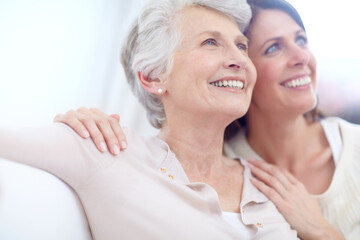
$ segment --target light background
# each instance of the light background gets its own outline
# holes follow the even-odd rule
[[[147,122],[144,111],[127,87],[119,60],[120,46],[125,33],[144,0],[31,0],[0,0],[0,125],[38,125],[50,123],[56,114],[82,106],[99,108],[108,113],[120,113],[121,123],[135,129],[142,134],[151,134],[156,132]],[[320,105],[324,112],[331,115],[340,115],[352,121],[359,121],[358,112],[360,104],[360,32],[354,28],[360,20],[357,1],[349,0],[338,1],[332,0],[325,1],[313,0],[290,0],[300,13],[307,29],[310,45],[317,59]]]

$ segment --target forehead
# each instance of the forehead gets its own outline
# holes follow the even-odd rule
[[[180,12],[180,27],[183,37],[187,37],[197,35],[203,32],[218,32],[233,37],[243,36],[238,27],[235,21],[230,17],[223,14],[219,12],[205,7],[196,6],[192,6],[184,9]]]
[[[284,35],[295,34],[293,33],[297,32],[302,29],[288,14],[280,10],[273,9],[261,10],[260,11],[253,22],[250,27],[251,29],[249,33],[249,37],[251,42],[265,40],[269,38],[276,37],[280,37]]]

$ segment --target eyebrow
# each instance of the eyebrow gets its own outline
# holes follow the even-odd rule
[[[273,37],[275,38],[271,38],[265,41],[260,47],[261,50],[268,42],[277,41],[281,39],[283,37]]]
[[[211,35],[216,37],[220,37],[222,36],[221,32],[217,31],[213,31],[209,30],[208,31],[204,31],[199,33],[198,36],[204,35],[206,34]],[[235,41],[239,41],[246,42],[247,45],[249,41],[248,38],[244,35],[237,35],[235,39],[237,40]]]
[[[260,48],[262,48],[269,42],[273,41],[277,41],[281,39],[282,38],[284,37],[275,37],[270,39],[269,39],[262,44]],[[299,35],[301,33],[307,33],[302,29],[299,30],[295,32],[295,36]]]

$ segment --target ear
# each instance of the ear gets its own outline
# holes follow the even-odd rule
[[[139,72],[137,73],[138,77],[138,78],[142,86],[145,90],[149,92],[157,95],[161,95],[164,94],[165,90],[165,86],[159,78],[153,79],[152,79],[147,76],[145,76]]]

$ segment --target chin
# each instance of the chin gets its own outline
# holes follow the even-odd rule
[[[235,119],[243,117],[247,112],[249,108],[249,106],[242,106],[240,107],[239,107],[234,111],[233,112]]]
[[[313,110],[317,107],[318,103],[317,98],[314,98],[310,101],[306,101],[304,105],[302,106],[301,107],[301,112],[299,113],[304,114],[305,114]]]

